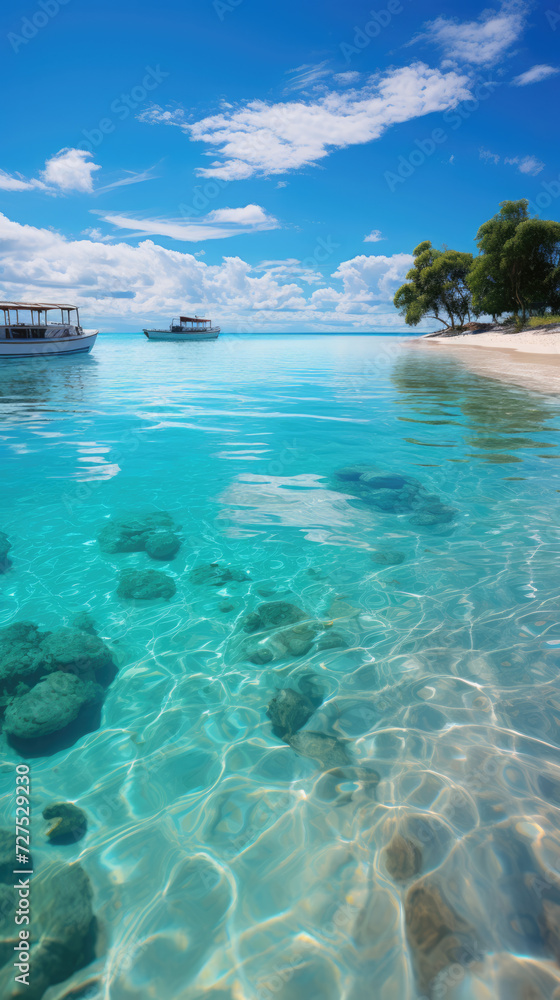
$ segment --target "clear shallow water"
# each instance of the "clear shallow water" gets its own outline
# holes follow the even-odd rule
[[[458,358],[417,351],[398,338],[291,336],[222,337],[215,344],[154,344],[130,335],[103,335],[91,357],[4,364],[0,372],[0,440],[4,498],[2,527],[12,542],[12,569],[1,578],[2,626],[23,618],[54,630],[85,607],[118,658],[119,672],[105,698],[101,728],[51,756],[33,758],[35,862],[79,859],[93,883],[99,928],[98,960],[71,980],[92,986],[83,995],[121,1000],[249,1000],[274,997],[283,1000],[552,997],[560,982],[555,956],[560,955],[560,721],[558,573],[558,400],[468,373]],[[243,657],[241,622],[247,613],[269,600],[288,600],[339,632],[346,646],[256,665]],[[415,526],[407,515],[378,511],[342,491],[333,473],[354,462],[414,478],[458,513],[450,524]],[[324,699],[306,728],[346,740],[357,768],[341,775],[296,752],[273,734],[266,708],[278,688],[304,685],[313,676]],[[95,541],[108,516],[153,508],[168,511],[182,527],[183,547],[170,564],[154,564],[145,553],[107,555]],[[45,846],[41,809],[51,800],[74,800],[89,814],[88,836],[73,847]],[[160,568],[174,576],[178,593],[169,601],[136,603],[116,597],[117,575],[123,567]],[[251,582],[197,587],[187,577],[193,566],[217,561],[249,572]],[[400,565],[382,566],[371,559],[378,548],[396,549],[406,557]],[[0,823],[12,824],[11,765]],[[69,996],[69,987],[52,987],[47,1000]],[[369,782],[364,767],[375,768],[380,784]],[[16,761],[15,752],[4,744],[5,761]],[[408,844],[400,858],[396,833]]]

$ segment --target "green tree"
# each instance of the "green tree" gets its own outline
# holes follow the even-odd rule
[[[415,326],[425,317],[431,317],[454,328],[456,324],[463,325],[466,317],[470,318],[471,304],[471,294],[467,279],[473,260],[472,254],[446,249],[438,250],[433,247],[430,241],[422,241],[413,252],[414,264],[407,276],[407,282],[398,289],[394,297],[394,303],[408,325]]]
[[[504,313],[520,314],[524,322],[530,312],[541,311],[547,307],[557,308],[560,301],[560,223],[529,217],[527,199],[502,202],[498,213],[480,227],[476,239],[480,254],[474,261],[468,280],[473,297],[473,307],[477,313],[487,313],[495,318]]]

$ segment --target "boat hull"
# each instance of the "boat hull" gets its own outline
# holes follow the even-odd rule
[[[213,340],[218,338],[221,329],[220,328],[212,328],[205,332],[178,332],[174,333],[169,330],[154,330],[144,329],[143,331],[146,337],[151,340],[179,342],[188,341],[200,341]]]
[[[13,357],[45,357],[58,356],[91,352],[97,337],[97,331],[88,332],[81,335],[57,339],[57,338],[11,340],[0,340],[0,358]]]

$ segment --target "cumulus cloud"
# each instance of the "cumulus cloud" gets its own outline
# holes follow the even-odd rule
[[[531,176],[535,176],[543,170],[545,164],[535,156],[531,155],[527,155],[523,157],[516,156],[504,158],[504,164],[517,166],[520,172]],[[500,163],[501,158],[499,154],[493,153],[489,150],[484,148],[480,148],[479,153],[480,159],[496,164]]]
[[[487,10],[482,13],[478,20],[465,22],[440,16],[425,26],[426,31],[415,40],[426,39],[432,41],[442,49],[444,57],[451,63],[467,64],[475,66],[495,64],[520,36],[524,27],[526,15],[526,5],[520,0],[511,0],[502,4],[499,10]]]
[[[403,254],[381,257],[363,255],[341,263],[326,287],[313,289],[304,272],[314,270],[301,261],[265,261],[255,268],[237,256],[224,257],[219,265],[209,265],[192,254],[164,248],[147,239],[135,247],[124,243],[109,244],[89,239],[70,240],[51,230],[21,225],[0,214],[0,249],[3,265],[0,293],[8,300],[37,300],[67,298],[82,307],[84,322],[110,328],[125,327],[133,329],[149,322],[158,322],[186,307],[209,314],[229,330],[280,330],[284,329],[333,330],[379,330],[402,329],[402,320],[392,306],[392,296],[412,263],[411,256]]]
[[[58,189],[63,192],[76,191],[86,193],[93,191],[93,173],[102,168],[90,160],[92,154],[88,151],[71,148],[61,149],[55,156],[46,161],[42,177],[47,186]]]
[[[528,155],[522,158],[518,157],[505,158],[504,163],[511,165],[516,165],[521,173],[534,176],[541,172],[545,165],[545,164],[536,157],[532,155]]]
[[[369,234],[364,237],[364,242],[378,242],[383,240],[384,238],[380,230],[372,230]]]
[[[28,179],[19,173],[10,174],[0,169],[0,190],[17,191],[40,190],[51,195],[77,193],[98,195],[114,188],[142,182],[155,178],[154,167],[141,172],[125,171],[124,177],[95,190],[93,184],[94,174],[102,168],[92,160],[92,153],[74,148],[64,148],[47,160],[39,178]]]
[[[276,218],[266,213],[261,206],[251,204],[240,208],[226,208],[215,210],[196,220],[187,222],[179,219],[154,219],[131,216],[113,212],[97,211],[93,212],[106,222],[120,229],[131,230],[134,235],[154,235],[165,236],[182,242],[195,242],[212,239],[222,239],[227,237],[278,228],[280,224]]]
[[[513,79],[511,83],[515,86],[524,86],[540,82],[543,80],[560,72],[559,68],[544,64],[538,64]]]
[[[434,112],[443,111],[470,97],[467,76],[451,71],[445,73],[420,62],[370,78],[364,87],[343,92],[330,91],[319,98],[269,104],[258,99],[238,108],[227,109],[189,125],[176,116],[171,122],[169,113],[155,107],[141,117],[146,121],[179,125],[191,138],[215,149],[220,158],[198,171],[198,175],[229,180],[284,173],[317,163],[335,149],[369,142],[380,137],[388,127]]]

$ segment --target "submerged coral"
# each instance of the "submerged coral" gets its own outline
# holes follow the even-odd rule
[[[405,901],[405,916],[407,936],[412,950],[420,987],[424,991],[429,990],[436,976],[448,966],[457,964],[465,953],[473,956],[478,951],[475,931],[461,916],[457,914],[445,900],[438,886],[431,881],[422,880],[413,884],[407,894]]]
[[[429,526],[439,524],[446,524],[453,520],[457,513],[455,509],[443,503],[440,498],[427,492],[421,483],[411,477],[394,474],[382,474],[374,467],[366,465],[356,465],[342,468],[336,472],[335,479],[336,488],[352,495],[365,504],[387,513],[410,515],[410,523],[420,526]]]
[[[8,554],[12,546],[7,536],[4,532],[0,531],[0,574],[6,572],[11,565],[11,561],[8,556]]]
[[[9,735],[25,739],[32,739],[50,735],[63,729],[75,720],[84,706],[102,699],[103,689],[98,685],[90,681],[84,682],[74,674],[58,671],[49,674],[46,678],[38,683],[27,693],[13,699],[7,705],[4,721],[4,729]]]
[[[45,807],[42,813],[44,820],[51,821],[45,835],[52,844],[66,844],[75,842],[84,836],[87,830],[87,817],[83,810],[72,803],[66,802],[59,802]]]
[[[306,613],[295,605],[284,601],[276,601],[262,603],[256,610],[245,617],[241,624],[242,630],[252,636],[242,644],[242,651],[245,658],[258,666],[287,657],[300,657],[310,652],[318,639],[315,649],[328,649],[345,645],[345,639],[337,633],[333,633],[333,639],[329,642],[323,632],[333,624],[310,619]]]
[[[153,559],[170,561],[180,549],[181,541],[175,530],[176,526],[171,516],[164,512],[152,512],[142,514],[118,516],[111,519],[101,530],[98,540],[101,549],[108,553],[133,552],[146,551]]]
[[[92,906],[93,894],[89,878],[80,864],[48,867],[39,878],[34,879],[29,964],[31,971],[27,985],[19,986],[14,980],[14,933],[13,912],[17,909],[12,875],[8,884],[0,884],[0,901],[8,904],[0,909],[0,995],[7,1000],[25,996],[29,1000],[40,1000],[50,987],[62,982],[92,961],[95,953],[96,923]]]
[[[230,582],[234,582],[245,583],[250,581],[250,577],[244,570],[233,567],[228,567],[216,562],[217,563],[203,564],[197,566],[189,573],[189,581],[196,585],[208,585],[215,586],[220,588]]]
[[[13,692],[21,682],[30,682],[37,674],[37,661],[39,656],[42,641],[51,634],[47,632],[40,632],[38,626],[26,621],[14,623],[0,630],[0,689],[4,695]]]
[[[116,670],[110,650],[99,637],[76,628],[63,628],[50,632],[41,632],[35,624],[28,622],[18,622],[0,630],[0,689],[5,710],[4,729],[9,736],[25,740],[32,740],[58,733],[75,721],[86,706],[95,705],[102,701],[104,690],[113,680]]]
[[[138,600],[169,599],[176,593],[176,586],[174,580],[169,576],[161,571],[153,570],[144,570],[126,569],[120,573],[117,593],[119,597]]]
[[[308,617],[301,609],[290,603],[283,601],[261,603],[256,611],[246,616],[243,625],[244,631],[250,633],[267,629],[275,628],[300,622]]]
[[[392,566],[402,564],[405,560],[405,555],[400,551],[392,549],[376,549],[371,555],[372,561],[378,565],[383,566]]]
[[[420,872],[422,863],[422,855],[420,847],[408,838],[396,832],[384,850],[384,856],[385,866],[390,876],[396,881],[401,881],[409,879]]]
[[[290,688],[279,690],[268,706],[267,715],[271,721],[274,734],[284,741],[289,742],[289,738],[304,726],[311,717],[316,707],[309,698]]]
[[[298,754],[314,759],[324,770],[349,764],[353,761],[348,752],[346,743],[340,739],[317,732],[305,731],[293,734],[287,742]]]

